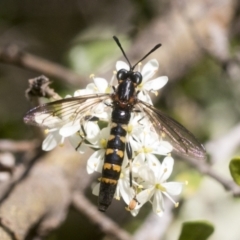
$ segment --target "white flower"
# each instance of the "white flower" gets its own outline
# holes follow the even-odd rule
[[[62,146],[65,138],[59,134],[59,133],[58,129],[54,129],[48,130],[48,128],[45,132],[47,133],[47,135],[42,144],[42,149],[45,151],[49,151],[56,147],[58,145]]]
[[[173,182],[166,182],[172,172],[174,161],[170,154],[173,149],[172,145],[168,141],[163,141],[159,135],[154,129],[149,119],[142,113],[138,111],[132,111],[130,120],[126,129],[126,147],[120,176],[114,197],[118,199],[122,198],[128,206],[127,208],[133,216],[137,215],[141,207],[148,201],[152,202],[153,211],[161,217],[164,211],[164,202],[163,195],[167,196],[176,206],[177,204],[170,196],[181,194],[183,183]],[[58,145],[62,146],[66,137],[79,153],[85,153],[88,147],[94,150],[87,162],[87,172],[90,174],[94,172],[102,173],[105,154],[110,133],[110,126],[100,129],[101,121],[111,122],[112,102],[111,98],[96,105],[95,98],[90,98],[71,109],[67,109],[70,114],[63,114],[58,117],[46,113],[35,115],[35,121],[40,124],[48,128],[48,134],[42,145],[43,150],[49,151]],[[157,94],[157,90],[161,89],[167,82],[168,78],[164,76],[150,80],[158,69],[159,65],[156,59],[147,62],[143,67],[141,73],[143,78],[141,83],[136,89],[139,93],[137,98],[152,104],[149,92]],[[75,91],[74,96],[75,97],[91,94],[106,93],[112,93],[115,74],[109,83],[103,78],[96,77],[91,75],[93,82],[87,85],[86,88]],[[123,69],[130,70],[128,64],[119,60],[116,65],[117,70]],[[93,189],[93,194],[99,195],[100,182]],[[132,159],[128,159],[128,151],[129,144],[132,151]],[[156,155],[166,156],[161,164]],[[140,63],[138,66],[140,71]]]
[[[74,96],[80,96],[89,94],[100,93],[111,93],[113,91],[112,87],[111,87],[106,79],[98,77],[95,77],[93,74],[89,77],[93,79],[93,83],[89,83],[86,87],[85,89],[82,89],[75,91]]]
[[[175,205],[177,208],[178,204],[175,202],[170,195],[178,195],[182,192],[183,183],[177,182],[166,182],[172,172],[174,161],[172,157],[168,156],[164,158],[164,159],[160,167],[149,166],[149,168],[143,167],[139,170],[139,175],[144,181],[142,184],[145,189],[135,196],[139,203],[138,209],[139,208],[148,201],[152,202],[153,212],[160,216],[162,216],[164,212],[164,202],[163,195],[167,196]]]
[[[102,172],[103,162],[105,154],[107,143],[109,136],[110,129],[108,126],[107,128],[103,128],[99,133],[96,139],[97,139],[97,142],[89,146],[97,150],[92,154],[88,160],[87,165],[87,172],[90,174],[96,171],[101,173]]]
[[[159,66],[157,59],[153,59],[149,61],[143,66],[141,73],[143,78],[142,82],[137,88],[138,92],[139,90],[138,98],[141,100],[149,103],[152,104],[152,101],[148,93],[149,91],[152,92],[156,95],[157,95],[157,90],[161,89],[167,82],[168,81],[168,77],[167,76],[163,76],[150,80],[157,71]],[[118,70],[123,69],[130,70],[129,65],[126,63],[122,61],[118,61],[116,65],[116,69]]]
[[[161,140],[155,132],[148,130],[145,127],[145,131],[139,133],[138,140],[136,143],[135,152],[136,150],[136,156],[134,161],[139,163],[140,165],[144,163],[145,159],[149,165],[158,165],[159,161],[156,157],[155,155],[166,155],[172,151],[173,149],[170,143],[166,141]]]

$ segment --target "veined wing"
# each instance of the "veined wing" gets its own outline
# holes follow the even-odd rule
[[[67,123],[72,122],[73,124],[87,115],[90,115],[92,110],[100,103],[110,98],[111,94],[93,94],[87,95],[77,97],[67,98],[44,104],[32,109],[28,112],[24,118],[25,123],[44,127],[48,127],[53,128],[62,126]]]
[[[206,154],[204,146],[194,137],[195,136],[179,123],[155,108],[151,105],[143,101],[139,100],[139,107],[142,111],[146,113],[153,125],[157,133],[165,135],[172,145],[176,153],[182,155],[192,158],[203,160],[206,158]]]

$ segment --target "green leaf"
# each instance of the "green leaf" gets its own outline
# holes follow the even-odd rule
[[[209,222],[205,221],[194,221],[190,222],[187,222],[183,223],[182,230],[180,235],[179,240],[205,240],[212,234],[214,230],[214,226]]]
[[[237,158],[233,158],[230,162],[229,166],[230,172],[235,182],[239,185],[240,185],[240,157],[235,157]]]

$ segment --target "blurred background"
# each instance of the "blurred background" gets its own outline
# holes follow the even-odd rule
[[[52,88],[62,97],[84,87],[90,82],[89,75],[93,74],[110,80],[116,61],[124,58],[112,38],[113,34],[119,38],[131,62],[135,63],[158,42],[163,46],[148,58],[156,58],[160,65],[157,75],[168,75],[169,81],[155,100],[155,106],[174,118],[192,132],[206,147],[209,157],[208,161],[214,171],[226,179],[231,180],[228,168],[230,159],[239,154],[240,138],[240,127],[239,123],[240,109],[239,99],[240,93],[239,77],[240,73],[240,47],[239,43],[240,27],[239,2],[235,0],[195,0],[191,1],[181,0],[175,1],[157,0],[104,0],[100,1],[88,0],[64,0],[32,1],[0,0],[0,154],[10,153],[18,166],[25,162],[27,149],[15,151],[3,144],[6,140],[12,143],[22,143],[22,141],[36,141],[38,146],[43,135],[35,128],[23,124],[23,116],[33,105],[25,98],[25,91],[28,87],[28,80],[44,74],[50,79]],[[180,200],[180,206],[169,213],[160,220],[164,231],[152,239],[173,240],[179,236],[182,222],[194,220],[207,220],[215,226],[215,231],[209,240],[236,240],[240,239],[239,218],[240,199],[234,199],[232,194],[226,191],[220,183],[211,177],[202,175],[199,170],[191,166],[182,159],[177,160],[172,180],[188,181]],[[70,204],[66,214],[59,224],[48,232],[44,239],[51,240],[103,239],[105,234]],[[124,203],[114,203],[106,213],[124,229],[133,234],[143,226],[151,209],[150,205],[143,209],[135,219],[124,209]],[[91,179],[85,188],[85,193],[95,205],[97,198],[91,195]]]

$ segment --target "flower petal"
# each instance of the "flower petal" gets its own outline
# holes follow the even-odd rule
[[[153,198],[153,202],[152,206],[153,208],[153,212],[157,214],[160,217],[162,217],[164,212],[164,202],[163,197],[161,191],[156,191]]]
[[[160,178],[159,180],[161,183],[166,181],[168,179],[172,172],[174,163],[174,159],[170,156],[166,156],[168,157],[165,157],[162,163],[161,170],[159,174],[159,178]]]
[[[178,182],[165,182],[167,183],[162,183],[162,186],[166,189],[167,193],[171,194],[172,195],[179,195],[182,191],[184,183]]]
[[[45,139],[42,144],[42,149],[45,151],[49,151],[56,147],[61,140],[62,138],[63,137],[59,135],[57,131],[53,132],[50,132]]]
[[[156,90],[154,91],[161,89],[168,81],[168,77],[166,76],[163,76],[159,77],[150,81],[147,81],[144,85],[144,89],[148,91],[152,90]]]
[[[103,161],[104,152],[101,148],[100,150],[95,151],[90,157],[87,162],[87,170],[88,174],[90,174],[94,172],[95,171],[101,172],[102,171]]]
[[[147,92],[143,90],[140,90],[138,95],[137,98],[152,105],[153,105],[151,98]]]
[[[99,196],[100,187],[100,183],[97,183],[93,188],[92,192],[94,195]]]
[[[161,165],[158,159],[154,154],[149,153],[145,155],[147,156],[146,157],[148,165],[154,172],[155,170],[156,169],[161,167]]]
[[[130,68],[128,64],[122,61],[117,61],[116,66],[117,71],[118,71],[122,69],[130,70]]]
[[[155,178],[154,173],[147,165],[143,166],[143,164],[141,168],[139,168],[139,174],[138,172],[139,177],[140,177],[145,181],[147,182],[145,183],[149,183],[153,185],[155,184]]]
[[[154,146],[154,150],[153,153],[155,154],[166,155],[172,151],[173,149],[172,145],[167,141],[158,141],[160,142],[155,142]]]
[[[86,124],[85,122],[84,127],[87,139],[92,139],[92,140],[96,138],[100,131],[100,129],[97,123],[95,122],[90,121],[86,121]]]
[[[67,137],[76,133],[80,128],[80,124],[78,122],[74,122],[74,124],[71,120],[71,122],[69,122],[66,124],[61,128],[60,127],[59,133],[61,136],[66,137]]]
[[[106,79],[102,78],[94,78],[93,80],[98,90],[98,92],[103,93],[105,93],[106,88],[107,90],[108,84],[108,83]]]
[[[146,189],[137,194],[136,197],[137,201],[139,202],[136,208],[137,209],[141,208],[146,202],[150,200],[154,192],[154,188],[152,187],[153,188]]]
[[[151,59],[153,60],[148,61],[144,66],[141,72],[143,79],[143,83],[147,81],[149,79],[155,74],[158,69],[159,65],[157,60],[155,59]]]

